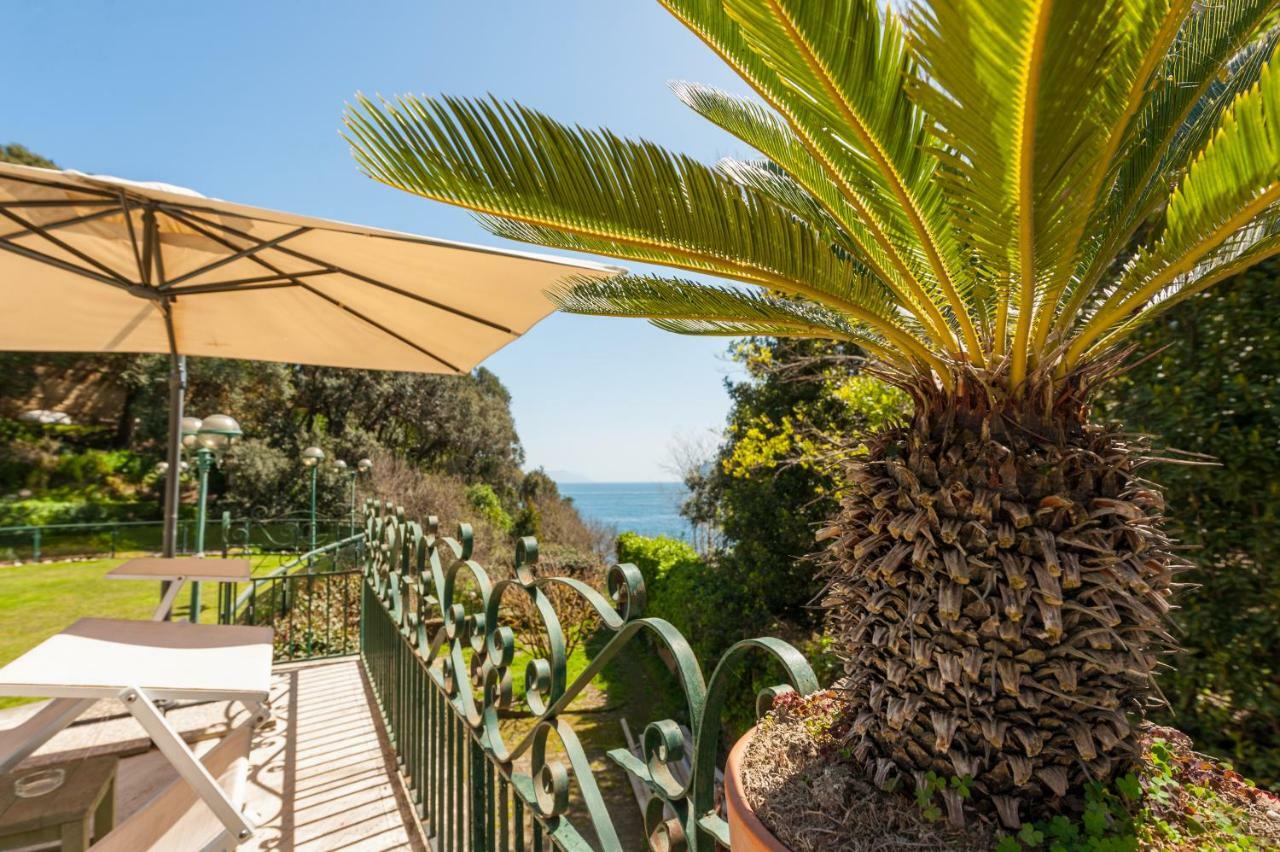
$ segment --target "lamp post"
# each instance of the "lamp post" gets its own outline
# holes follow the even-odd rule
[[[367,476],[371,475],[373,467],[372,461],[367,457],[359,460],[357,464],[357,473],[361,476]],[[356,500],[355,481],[353,478],[352,487],[352,534],[355,535],[356,523]]]
[[[341,459],[336,459],[333,463],[333,467],[340,477],[346,478],[354,494],[354,478],[356,474],[356,470],[349,467],[345,461]]]
[[[316,522],[317,512],[317,480],[319,464],[325,457],[324,453],[319,447],[312,446],[305,449],[302,454],[302,459],[304,466],[310,469],[310,526],[309,533],[310,551],[316,550],[317,532]]]
[[[333,466],[336,471],[347,479],[350,492],[350,534],[354,536],[356,528],[356,487],[357,479],[362,475],[367,475],[372,469],[371,459],[365,458],[359,461],[354,468],[350,466],[343,460],[335,460]]]
[[[198,477],[198,497],[196,527],[196,556],[204,557],[204,541],[207,519],[208,474],[218,459],[243,433],[237,421],[228,415],[214,414],[202,419],[189,444],[184,431],[183,444],[195,447]],[[200,583],[193,580],[191,587],[190,621],[198,622],[200,607]]]

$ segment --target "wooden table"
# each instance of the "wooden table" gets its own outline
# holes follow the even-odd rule
[[[115,788],[117,761],[115,757],[106,756],[78,760],[0,775],[0,850],[14,849],[51,842],[60,842],[63,852],[80,852],[88,848],[91,839],[99,839],[112,829],[115,818]],[[67,774],[61,786],[45,795],[32,798],[19,798],[14,791],[14,782],[30,773],[60,768]]]
[[[163,558],[159,557],[141,557],[128,560],[106,574],[107,579],[125,579],[159,581],[166,585],[160,603],[153,615],[153,620],[167,620],[183,583],[188,580],[195,582],[203,581],[218,582],[249,582],[251,577],[250,560],[243,558],[211,559],[196,557]],[[196,621],[199,613],[193,613],[192,621]]]
[[[137,719],[162,754],[211,809],[233,837],[248,837],[253,828],[156,708],[155,700],[228,700],[242,702],[258,719],[266,719],[273,650],[271,628],[85,618],[0,668],[0,696],[49,697],[57,699],[26,722],[0,736],[0,765],[14,766],[69,723],[97,699],[116,699]]]

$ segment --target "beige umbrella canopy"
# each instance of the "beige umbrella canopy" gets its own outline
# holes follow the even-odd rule
[[[543,291],[568,275],[608,276],[618,270],[589,262],[498,250],[283,213],[207,198],[179,187],[0,163],[0,350],[171,353],[174,365],[166,520],[176,518],[177,420],[181,418],[182,355],[200,355],[372,369],[442,373],[464,373],[554,310]]]

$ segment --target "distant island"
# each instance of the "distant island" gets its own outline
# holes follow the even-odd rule
[[[596,481],[578,472],[565,470],[548,470],[544,473],[558,484],[590,484]]]

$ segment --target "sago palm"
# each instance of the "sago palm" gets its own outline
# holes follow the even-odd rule
[[[473,210],[496,235],[738,281],[730,286],[648,274],[567,283],[551,295],[565,311],[643,318],[684,334],[810,336],[858,343],[880,375],[913,395],[914,420],[871,439],[870,454],[851,470],[849,495],[830,529],[828,615],[844,657],[854,757],[871,776],[971,775],[974,807],[1015,827],[1021,818],[1069,803],[1086,781],[1112,776],[1133,755],[1133,717],[1156,698],[1152,672],[1169,640],[1164,624],[1175,561],[1160,530],[1161,495],[1134,473],[1140,461],[1123,435],[1089,421],[1089,394],[1124,361],[1126,336],[1147,320],[1280,249],[1280,83],[1271,69],[1274,3],[1255,0],[943,0],[898,14],[871,0],[662,0],[667,8],[740,75],[758,97],[743,99],[698,84],[675,84],[677,97],[761,155],[709,166],[646,142],[566,125],[518,104],[447,97],[358,102],[347,116],[347,132],[361,168],[387,185]],[[953,792],[948,807],[960,819],[964,807]]]

